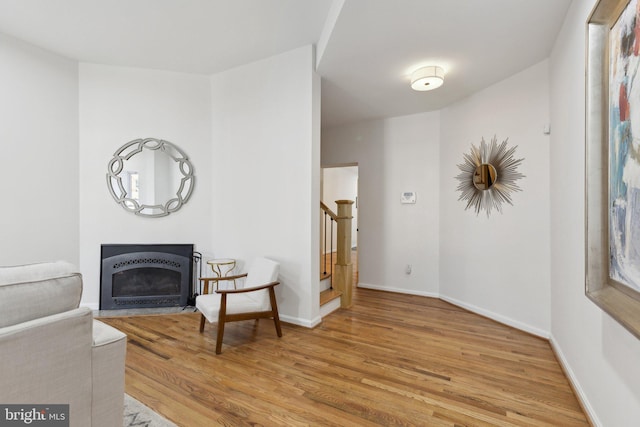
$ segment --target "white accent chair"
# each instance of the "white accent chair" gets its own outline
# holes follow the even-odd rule
[[[278,337],[282,336],[281,327],[277,307],[274,288],[278,283],[279,263],[265,258],[258,258],[252,263],[248,272],[243,274],[223,277],[199,278],[208,286],[210,282],[215,282],[215,286],[221,281],[233,281],[244,278],[244,287],[236,289],[215,289],[215,293],[200,295],[196,297],[196,308],[201,312],[200,327],[200,332],[204,332],[205,319],[212,323],[218,322],[217,329],[216,354],[221,353],[225,323],[236,321],[265,318],[273,318]]]
[[[89,308],[78,308],[82,292],[82,278],[76,267],[69,263],[63,261],[11,267],[0,267],[0,403],[5,404],[69,404],[69,419],[71,427],[121,427],[123,422],[126,335],[110,326],[95,320]]]

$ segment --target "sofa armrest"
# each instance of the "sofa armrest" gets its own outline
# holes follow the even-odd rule
[[[14,325],[0,328],[0,376],[2,383],[0,390],[0,401],[4,404],[69,404],[71,426],[91,426],[91,368],[92,316],[91,310],[85,307],[72,310]]]
[[[122,425],[124,405],[124,388],[126,344],[126,335],[116,329],[97,320],[93,320],[92,370],[92,376],[93,390],[91,411],[93,423],[91,427],[113,427]]]
[[[0,328],[60,313],[77,308],[81,299],[82,289],[82,277],[75,267],[69,263],[61,261],[9,267],[0,267]]]

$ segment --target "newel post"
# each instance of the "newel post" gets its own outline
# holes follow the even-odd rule
[[[354,202],[350,200],[337,200],[336,203],[338,208],[337,215],[337,241],[335,273],[333,284],[336,289],[342,292],[341,299],[341,307],[346,308],[350,307],[352,303],[353,271],[353,267],[351,257],[352,217],[352,206]]]

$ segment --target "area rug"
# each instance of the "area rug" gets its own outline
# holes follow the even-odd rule
[[[124,408],[123,427],[177,427],[177,426],[137,400],[125,393],[124,402]]]

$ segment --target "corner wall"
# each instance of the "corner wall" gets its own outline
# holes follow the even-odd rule
[[[211,203],[213,236],[210,243],[216,257],[232,257],[248,265],[256,256],[264,256],[280,262],[280,285],[276,289],[280,314],[282,320],[311,327],[319,322],[319,199],[320,183],[319,98],[320,80],[314,71],[314,51],[311,45],[211,76],[212,124],[212,150],[209,160],[212,173]]]
[[[376,289],[428,296],[438,296],[439,259],[438,246],[439,238],[439,166],[440,112],[430,112],[387,119],[370,121],[323,130],[322,141],[322,165],[358,164],[358,260],[359,286]],[[400,204],[400,196],[404,191],[414,191],[418,194],[416,204]],[[404,272],[408,263],[413,267],[410,275]]]
[[[549,123],[548,88],[548,62],[546,60],[442,110],[440,170],[440,232],[443,237],[440,242],[440,293],[442,298],[499,321],[543,337],[548,337],[550,328],[549,251],[549,136],[542,133],[544,126]],[[460,172],[457,165],[463,163],[463,154],[469,153],[472,145],[478,146],[482,137],[488,143],[495,135],[500,144],[507,137],[509,147],[517,146],[514,158],[525,158],[518,170],[526,176],[516,182],[522,191],[513,194],[513,206],[503,203],[503,214],[493,211],[489,218],[484,211],[477,215],[472,209],[464,211],[466,204],[458,199],[460,192],[456,190],[459,183],[455,178]]]
[[[589,300],[585,295],[585,124],[585,83],[586,21],[596,1],[592,0],[574,0],[570,8],[551,56],[551,114],[553,125],[550,174],[551,182],[551,293],[552,342],[597,426],[637,426],[640,415],[640,341]]]
[[[65,260],[77,265],[79,254],[78,202],[79,196],[78,148],[78,67],[77,63],[10,37],[0,34],[0,137],[3,159],[0,175],[2,199],[2,212],[0,216],[0,259],[3,266],[55,260]]]
[[[100,244],[108,243],[194,243],[197,251],[210,251],[210,239],[212,227],[210,196],[211,191],[210,146],[210,90],[208,76],[82,63],[80,67],[80,208],[80,265],[84,280],[83,305],[96,309],[99,302],[100,263]],[[191,198],[180,210],[165,217],[157,218],[140,217],[126,211],[113,200],[107,188],[106,176],[108,163],[119,148],[132,139],[152,137],[167,140],[179,146],[191,160],[194,167],[195,185]]]

